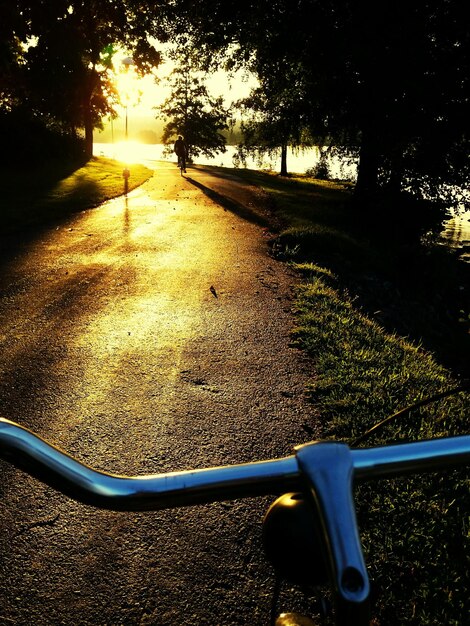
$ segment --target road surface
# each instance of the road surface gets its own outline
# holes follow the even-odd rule
[[[263,196],[231,177],[192,167],[184,179],[173,164],[159,162],[152,178],[139,189],[68,220],[20,246],[3,251],[0,284],[0,415],[21,423],[89,465],[118,474],[146,474],[266,459],[291,453],[292,446],[314,438],[318,428],[312,407],[305,401],[304,386],[313,372],[309,359],[290,345],[294,277],[287,267],[269,257],[263,221]],[[70,501],[2,462],[0,466],[0,625],[107,625],[268,624],[273,576],[260,551],[261,517],[270,499],[238,501],[152,513],[118,513],[101,511]]]

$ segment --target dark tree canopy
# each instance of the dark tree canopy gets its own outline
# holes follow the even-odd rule
[[[142,74],[160,63],[160,55],[148,41],[147,33],[150,27],[147,4],[136,0],[91,0],[87,2],[56,0],[6,0],[2,8],[12,29],[9,35],[2,28],[0,46],[7,51],[8,82],[2,85],[0,107],[3,112],[13,109],[20,103],[23,110],[28,110],[31,118],[41,119],[48,126],[72,136],[80,129],[85,130],[85,152],[88,157],[92,152],[92,132],[104,115],[113,112],[113,89],[109,74],[109,70],[114,47],[119,44],[132,51],[136,69]]]
[[[312,137],[329,138],[339,147],[357,149],[360,155],[358,191],[371,194],[379,187],[397,189],[408,187],[429,191],[445,183],[467,185],[470,179],[468,160],[468,125],[465,117],[468,104],[469,31],[466,24],[464,3],[430,0],[418,3],[390,0],[375,5],[349,0],[273,0],[231,2],[226,0],[173,0],[165,4],[171,27],[171,35],[191,43],[207,65],[214,63],[216,51],[225,56],[229,65],[248,63],[258,76],[266,96],[265,109],[278,109],[277,95],[271,100],[269,86],[276,74],[282,80],[296,68],[295,77],[301,76],[304,109],[302,117]],[[290,92],[297,99],[298,85],[293,83]]]

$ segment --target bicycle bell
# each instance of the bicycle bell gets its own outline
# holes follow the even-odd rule
[[[290,582],[301,584],[321,585],[328,582],[328,574],[325,559],[323,555],[319,527],[318,515],[313,502],[300,493],[289,493],[281,496],[269,507],[263,522],[263,541],[266,555],[278,574]]]

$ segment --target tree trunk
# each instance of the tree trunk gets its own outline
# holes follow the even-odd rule
[[[287,144],[283,144],[281,147],[281,166],[280,175],[282,176],[286,176],[288,175],[287,166]]]
[[[93,127],[91,106],[90,103],[85,103],[84,108],[84,117],[85,139],[85,156],[87,160],[92,158],[93,154]]]
[[[368,198],[374,195],[378,188],[379,155],[375,136],[371,130],[363,132],[359,158],[357,180],[355,188],[355,196],[359,198]]]
[[[89,71],[83,94],[82,104],[83,112],[83,121],[85,133],[85,157],[87,160],[93,157],[93,131],[94,127],[93,122],[93,116],[92,103],[93,95],[99,83],[99,76],[94,65],[93,68]]]

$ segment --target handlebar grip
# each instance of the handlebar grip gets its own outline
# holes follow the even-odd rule
[[[354,476],[356,481],[396,477],[411,473],[433,471],[470,464],[470,435],[461,435],[461,436],[419,441],[351,450],[354,467]]]

